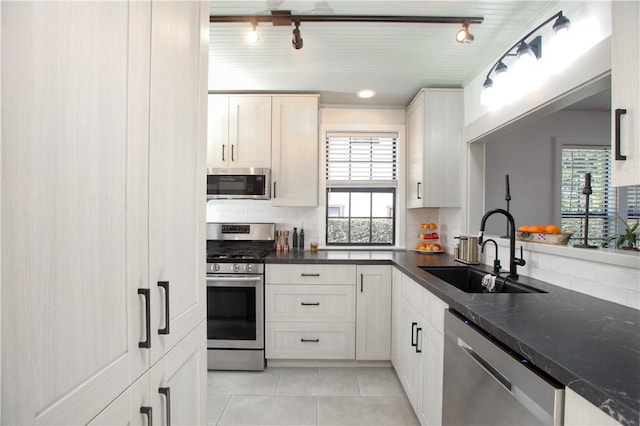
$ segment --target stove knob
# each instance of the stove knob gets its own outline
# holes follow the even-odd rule
[[[218,272],[220,269],[220,265],[216,263],[213,266],[213,268],[214,272]]]
[[[252,264],[246,264],[245,269],[246,272],[248,273],[253,272],[254,268],[254,265]]]
[[[240,268],[239,264],[233,264],[232,269],[233,272],[239,272]]]

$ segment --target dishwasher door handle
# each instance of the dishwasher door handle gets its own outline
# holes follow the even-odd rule
[[[503,375],[495,368],[488,362],[484,359],[470,346],[460,338],[458,336],[457,343],[460,348],[489,374],[495,378],[506,390],[512,393],[512,385],[509,379]]]

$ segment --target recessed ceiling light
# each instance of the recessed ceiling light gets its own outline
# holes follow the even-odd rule
[[[357,92],[357,96],[364,99],[374,97],[376,93],[374,90],[370,89],[362,89]]]

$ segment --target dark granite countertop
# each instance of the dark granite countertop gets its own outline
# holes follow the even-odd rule
[[[449,254],[425,255],[410,251],[322,251],[308,252],[273,253],[267,257],[266,263],[315,263],[392,264],[444,301],[453,309],[466,317],[509,347],[529,359],[531,363],[583,397],[622,424],[639,426],[640,418],[640,311],[522,276],[518,281],[549,292],[545,293],[475,294],[465,293],[422,270],[418,266],[460,266]],[[491,270],[485,265],[475,265],[479,269]]]

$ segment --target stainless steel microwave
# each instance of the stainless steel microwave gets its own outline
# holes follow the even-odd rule
[[[216,168],[207,170],[207,199],[271,199],[270,189],[271,185],[271,170],[266,168]]]

